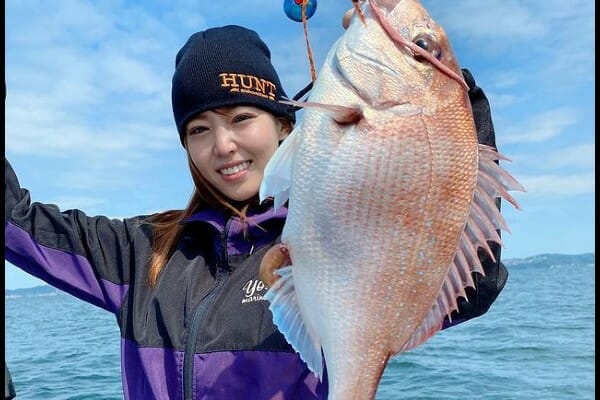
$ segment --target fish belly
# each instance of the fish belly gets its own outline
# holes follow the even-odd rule
[[[290,208],[282,239],[289,251],[293,266],[294,283],[301,312],[308,330],[321,343],[327,364],[328,376],[332,398],[351,398],[350,393],[362,393],[360,398],[371,398],[389,357],[399,351],[426,316],[438,294],[456,250],[460,234],[464,227],[472,196],[477,167],[477,144],[473,132],[466,132],[462,143],[453,143],[430,126],[431,120],[420,114],[407,115],[400,123],[395,112],[386,119],[384,115],[337,136],[332,125],[308,127],[304,130],[316,134],[306,135],[298,153],[290,196]]]

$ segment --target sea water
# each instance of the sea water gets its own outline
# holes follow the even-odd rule
[[[397,356],[390,361],[381,380],[376,400],[410,399],[415,400],[465,400],[594,399],[595,383],[595,265],[566,265],[549,267],[509,267],[510,275],[507,285],[489,311],[485,315],[439,333],[417,348]],[[123,399],[120,377],[119,335],[114,315],[66,295],[5,298],[5,356],[17,393],[16,400]]]

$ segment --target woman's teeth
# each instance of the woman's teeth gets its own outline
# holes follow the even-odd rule
[[[232,175],[240,172],[248,168],[250,162],[246,161],[233,167],[221,169],[220,172],[221,173],[225,175]]]

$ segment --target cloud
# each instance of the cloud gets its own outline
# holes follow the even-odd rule
[[[587,0],[572,0],[567,7],[563,0],[548,0],[541,2],[525,2],[521,0],[488,1],[472,0],[463,0],[459,2],[440,2],[433,0],[423,0],[423,3],[436,21],[444,26],[445,30],[450,31],[455,35],[454,41],[468,41],[472,43],[488,43],[510,45],[515,42],[521,40],[526,51],[528,45],[533,46],[545,46],[549,48],[558,48],[570,43],[572,47],[580,45],[571,35],[571,33],[587,34],[594,28],[594,18],[595,4]],[[593,37],[581,37],[583,43],[593,43],[594,38]]]
[[[578,85],[594,83],[595,35],[594,2],[587,0],[574,0],[567,5],[561,0],[531,1],[510,0],[498,1],[465,0],[457,2],[442,2],[427,0],[423,2],[430,9],[436,20],[444,26],[452,41],[460,50],[459,59],[464,60],[486,61],[492,67],[485,74],[485,87],[496,92],[502,87],[522,95],[523,101],[532,101],[531,96],[553,97],[560,98],[564,90],[579,91]],[[510,76],[515,84],[508,87],[504,85],[506,76]],[[527,87],[536,89],[524,91]]]
[[[595,193],[595,172],[589,173],[562,175],[554,174],[531,176],[519,176],[519,180],[525,187],[528,192],[519,196],[522,197],[559,196],[560,197],[582,195]]]
[[[504,144],[535,143],[544,142],[557,136],[564,132],[567,128],[573,125],[577,122],[577,112],[573,109],[566,107],[563,107],[541,112],[533,115],[521,124],[504,129],[499,141]]]
[[[495,2],[475,0],[467,0],[449,3],[444,2],[437,4],[431,0],[423,2],[430,11],[432,15],[447,31],[451,31],[456,37],[453,41],[464,40],[475,42],[483,41],[506,42],[508,38],[522,38],[539,37],[545,34],[547,28],[539,16],[528,5],[521,2],[508,0]]]
[[[113,122],[109,129],[105,127],[90,127],[89,123],[75,118],[64,117],[64,112],[57,110],[53,112],[44,112],[21,119],[16,116],[18,112],[13,112],[11,120],[6,122],[7,138],[6,145],[8,151],[17,154],[76,159],[76,158],[88,160],[93,159],[134,159],[147,152],[147,157],[152,157],[150,150],[168,150],[176,148],[178,144],[173,138],[176,137],[175,128],[171,126],[159,126],[142,121],[138,123],[128,122]]]
[[[516,169],[516,172],[512,172],[516,177],[526,176],[528,180],[535,182],[543,182],[547,181],[546,177],[551,176],[551,180],[558,182],[567,179],[580,180],[578,177],[582,177],[581,180],[585,181],[595,176],[595,143],[583,143],[570,146],[553,149],[549,149],[541,147],[535,151],[531,151],[511,157],[512,162],[504,165],[506,169]],[[548,172],[553,172],[549,176]]]
[[[32,25],[25,35],[7,36],[8,48],[20,50],[7,51],[6,60],[7,78],[7,97],[5,112],[9,117],[5,123],[7,150],[14,153],[28,155],[90,159],[133,158],[150,150],[170,149],[178,145],[173,140],[175,129],[170,108],[170,78],[173,48],[165,49],[165,43],[145,36],[142,29],[135,37],[127,28],[127,19],[119,26],[118,10],[100,5],[96,7],[84,2],[74,2],[74,11],[68,8],[71,2],[59,2],[52,10],[52,16]],[[141,19],[158,33],[169,30],[159,28],[157,22],[147,16]],[[40,24],[47,30],[39,33]],[[81,23],[81,15],[85,16],[85,23]],[[76,10],[79,16],[71,15]]]
[[[584,143],[546,153],[539,157],[543,159],[545,167],[549,169],[565,169],[565,167],[574,168],[589,168],[593,170],[595,167],[595,143]]]

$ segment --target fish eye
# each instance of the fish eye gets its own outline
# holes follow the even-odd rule
[[[425,34],[419,34],[413,39],[413,43],[429,53],[437,59],[441,59],[442,54],[440,45],[431,35]],[[424,57],[416,52],[415,57],[416,61],[424,61]]]

